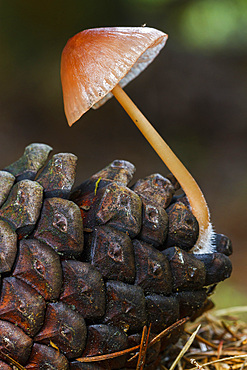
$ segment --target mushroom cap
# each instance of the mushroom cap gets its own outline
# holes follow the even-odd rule
[[[112,95],[110,91],[119,83],[122,88],[133,79],[149,65],[157,55],[166,42],[168,36],[161,31],[147,27],[111,27],[107,28],[97,28],[85,30],[77,34],[69,39],[62,53],[61,64],[61,76],[65,113],[70,126],[76,121],[88,110],[92,107],[97,108],[104,104]]]

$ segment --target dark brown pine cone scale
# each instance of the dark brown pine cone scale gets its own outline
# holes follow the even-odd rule
[[[115,161],[73,190],[77,158],[74,154],[64,153],[57,154],[47,161],[51,148],[44,144],[30,144],[20,159],[0,172],[0,271],[1,279],[0,302],[0,369],[13,369],[12,359],[27,369],[114,369],[135,368],[136,360],[128,361],[127,355],[101,362],[85,363],[78,361],[79,358],[114,353],[139,344],[143,327],[151,325],[151,338],[181,318],[189,316],[192,320],[212,304],[208,296],[214,285],[231,275],[231,263],[228,257],[232,253],[231,241],[225,236],[217,233],[215,237],[215,253],[194,255],[191,251],[198,237],[198,224],[191,211],[186,197],[176,195],[179,185],[170,173],[166,178],[156,173],[138,181],[130,188],[135,169],[131,163],[121,160]],[[155,369],[161,351],[167,348],[179,338],[181,328],[148,349],[145,369]]]

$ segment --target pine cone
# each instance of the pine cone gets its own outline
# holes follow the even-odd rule
[[[175,196],[179,186],[171,174],[166,179],[158,173],[137,181],[132,187],[128,186],[136,170],[131,163],[118,159],[73,190],[77,158],[74,154],[64,153],[56,154],[46,164],[51,148],[44,144],[33,144],[28,146],[20,159],[0,172],[1,191],[0,196],[0,272],[2,281],[0,299],[0,369],[12,369],[12,359],[28,369],[55,369],[62,370],[135,368],[135,360],[128,362],[128,354],[109,360],[87,363],[79,362],[79,358],[118,352],[139,344],[143,327],[151,325],[151,338],[180,319],[189,316],[192,320],[209,307],[211,287],[231,275],[231,263],[228,257],[232,250],[230,241],[225,235],[215,234],[215,253],[195,255],[191,251],[198,237],[198,225],[185,196]],[[148,350],[145,368],[154,369],[160,352],[176,341],[181,333],[180,328]]]

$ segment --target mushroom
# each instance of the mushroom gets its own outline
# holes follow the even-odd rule
[[[82,116],[88,109],[101,107],[113,94],[123,107],[136,125],[181,185],[190,203],[191,209],[199,224],[199,236],[192,252],[201,253],[209,253],[213,251],[213,233],[208,206],[201,190],[195,180],[166,143],[136,106],[122,88],[133,79],[150,64],[164,46],[168,36],[159,30],[147,27],[110,27],[108,28],[97,28],[85,30],[69,39],[62,53],[61,64],[61,76],[65,113],[70,126]]]

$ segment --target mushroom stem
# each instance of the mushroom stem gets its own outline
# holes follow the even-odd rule
[[[191,209],[199,224],[199,236],[196,244],[192,250],[200,253],[211,252],[212,227],[210,223],[210,213],[205,199],[203,193],[194,179],[182,163],[146,118],[119,85],[116,85],[111,92],[122,106],[138,128],[168,168],[173,174],[183,189],[190,203]]]

